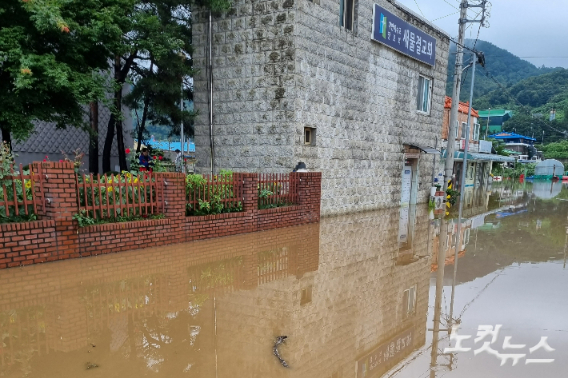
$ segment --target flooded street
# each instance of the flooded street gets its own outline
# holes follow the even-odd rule
[[[395,209],[325,218],[320,223],[177,245],[65,261],[0,271],[0,377],[64,378],[69,377],[323,377],[327,378],[430,377],[561,377],[568,368],[568,272],[566,262],[568,215],[568,187],[547,183],[494,185],[491,192],[467,196],[462,227],[463,241],[454,282],[454,247],[442,255],[443,238],[456,243],[456,221],[431,220],[426,206]],[[498,334],[476,341],[480,326],[500,326]],[[471,349],[452,353],[443,349],[456,346],[455,334],[462,338],[461,348]],[[451,341],[447,328],[459,323]],[[544,336],[549,347],[534,349]],[[276,346],[278,336],[288,337]],[[436,278],[441,288],[436,296]],[[455,299],[451,309],[452,285]],[[441,327],[434,331],[435,319]],[[452,230],[446,237],[444,227]]]

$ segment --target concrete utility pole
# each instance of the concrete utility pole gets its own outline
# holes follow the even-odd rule
[[[485,19],[485,8],[487,1],[483,0],[478,4],[475,5],[469,4],[467,0],[462,0],[460,4],[460,14],[458,39],[456,49],[456,55],[454,75],[454,83],[452,97],[452,103],[450,113],[450,117],[447,148],[445,166],[445,170],[444,191],[446,191],[448,185],[448,181],[452,178],[454,162],[455,144],[455,140],[458,128],[458,116],[459,100],[461,88],[461,83],[463,59],[463,48],[465,32],[465,27],[467,23],[480,22],[483,26]],[[467,12],[468,8],[475,8],[477,7],[482,8],[482,15],[481,20],[467,20]]]

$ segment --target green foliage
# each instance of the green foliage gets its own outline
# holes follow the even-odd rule
[[[150,180],[155,181],[143,172],[127,172],[125,171],[120,174],[106,175],[102,176],[99,180],[94,176],[91,183],[91,177],[82,175],[78,176],[79,189],[78,191],[79,207],[91,206],[95,205],[95,210],[90,210],[86,216],[96,219],[113,219],[123,217],[138,216],[143,218],[150,216],[149,211],[144,205],[139,209],[137,205],[140,204],[147,205],[151,199],[155,204],[156,198],[156,194],[150,184]],[[116,204],[131,205],[128,214],[121,213],[121,209],[113,209],[107,210],[107,205],[111,206]],[[116,184],[120,183],[128,185],[120,186]]]
[[[506,85],[511,85],[529,77],[540,75],[551,71],[551,68],[538,68],[532,64],[488,42],[478,40],[475,48],[480,51],[484,52],[487,63],[487,68],[498,81]],[[486,94],[499,88],[497,84],[490,78],[486,76],[483,68],[478,66],[476,72],[474,91],[474,100]],[[455,60],[456,45],[452,44],[450,49],[446,92],[448,96],[452,95]],[[471,80],[471,69],[469,69],[467,74],[463,74],[460,96],[460,101],[468,101],[470,92]],[[467,64],[471,59],[467,49],[465,50],[464,57],[464,62]],[[476,101],[473,102],[476,109],[485,109],[490,106],[482,106]],[[470,48],[473,47],[474,40],[469,39],[465,41],[465,45]]]
[[[4,141],[0,147],[0,201],[6,201],[10,202],[16,200],[21,203],[25,199],[31,201],[33,200],[33,185],[31,179],[24,179],[24,182],[18,178],[20,172],[13,169],[14,165],[14,157],[7,143]],[[24,222],[38,219],[33,210],[33,204],[29,204],[27,207],[28,214],[26,214],[26,209],[24,205],[17,206],[18,214],[16,214],[16,206],[10,205],[7,210],[5,205],[0,206],[0,223]],[[29,176],[30,170],[24,170],[22,175]]]
[[[2,1],[0,8],[2,23],[0,30],[0,127],[6,136],[9,131],[17,139],[22,140],[28,137],[33,129],[32,121],[37,120],[56,122],[58,127],[75,126],[80,127],[84,125],[83,105],[95,100],[105,101],[106,84],[105,79],[100,73],[108,68],[108,52],[105,46],[119,26],[116,22],[116,15],[121,14],[122,4],[117,0],[83,1],[47,0],[19,1]]]
[[[496,154],[504,156],[509,156],[509,155],[506,151],[505,153],[506,146],[504,142],[503,141],[490,138],[489,137],[488,141],[491,141],[493,145],[493,148],[496,152]]]
[[[274,208],[293,205],[284,197],[274,196],[284,194],[283,188],[281,183],[277,182],[270,182],[268,183],[263,183],[258,186],[258,209],[265,209]]]
[[[113,223],[128,222],[135,221],[148,220],[163,219],[166,217],[162,214],[153,214],[146,216],[135,215],[129,216],[117,216],[108,218],[100,219],[95,219],[89,216],[88,212],[84,210],[80,210],[79,213],[73,214],[73,219],[77,221],[79,227],[86,227],[91,225]]]
[[[233,172],[228,170],[221,170],[219,175],[214,176],[210,184],[204,176],[197,174],[190,174],[186,175],[186,215],[209,215],[233,212],[239,212],[243,210],[242,201],[234,201],[235,195],[233,181]]]
[[[457,201],[458,197],[460,196],[460,192],[449,187],[448,187],[446,191],[447,198],[447,202],[450,203],[451,206],[454,206]]]
[[[562,141],[546,144],[548,145],[541,146],[541,150],[543,151],[545,158],[550,159],[568,159],[568,140],[560,140]]]

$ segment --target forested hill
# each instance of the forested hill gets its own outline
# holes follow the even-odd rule
[[[564,109],[567,104],[568,96],[568,70],[562,68],[558,68],[553,71],[537,76],[524,79],[513,85],[509,85],[506,90],[498,89],[478,98],[474,99],[474,106],[480,109],[494,108],[507,105],[511,106],[521,105],[531,108],[540,112],[548,113],[549,108]],[[545,106],[545,109],[537,109],[542,107]]]
[[[527,78],[505,88],[496,90],[474,100],[473,105],[475,109],[501,108],[513,109],[515,116],[504,124],[504,131],[513,131],[524,135],[535,136],[540,143],[544,135],[546,138],[545,143],[555,142],[566,138],[568,131],[568,69],[558,68],[552,72],[546,73],[539,76]],[[555,120],[549,121],[549,115],[553,108],[556,112]]]
[[[486,68],[497,81],[505,85],[513,85],[524,79],[544,74],[552,71],[555,69],[543,67],[538,68],[533,64],[518,57],[505,50],[498,47],[486,41],[478,40],[475,49],[484,53],[486,60]],[[486,72],[483,68],[479,67],[476,70],[476,74],[474,90],[474,99],[478,98],[494,90],[498,89],[498,86],[491,78],[487,77]],[[450,48],[447,83],[446,92],[448,96],[452,96],[453,76],[455,68],[455,59],[456,45],[452,44]],[[471,69],[469,69],[463,74],[460,98],[463,101],[468,101],[470,92],[471,78]],[[464,54],[464,66],[468,64],[471,60],[471,55],[469,51],[465,49]],[[465,40],[465,46],[473,48],[474,40]]]

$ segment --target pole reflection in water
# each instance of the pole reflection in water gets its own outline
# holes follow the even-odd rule
[[[409,238],[401,245],[398,240],[400,209],[395,209],[322,219],[322,223],[158,248],[140,250],[0,271],[2,290],[0,297],[0,376],[7,377],[136,377],[145,376],[168,377],[188,376],[195,377],[379,377],[425,344],[430,270],[431,240],[427,208],[417,207],[409,210]],[[285,369],[272,352],[277,336],[287,336],[286,341],[277,350],[290,367]]]

